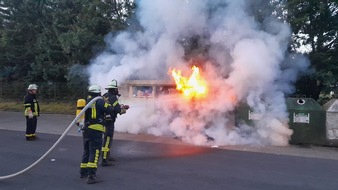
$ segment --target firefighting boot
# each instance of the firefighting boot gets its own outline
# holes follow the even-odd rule
[[[89,174],[88,169],[86,168],[81,168],[80,171],[80,178],[87,178]]]
[[[108,156],[107,160],[111,162],[117,161],[116,160],[116,159],[110,156]]]
[[[106,159],[102,159],[101,165],[104,166],[111,166],[114,164],[110,162]]]
[[[30,137],[26,137],[26,141],[36,141],[38,139],[32,136]]]
[[[88,175],[86,182],[88,184],[90,184],[97,183],[102,181],[104,181],[93,174],[89,174],[91,175]]]
[[[80,172],[80,178],[87,178],[88,177],[88,173],[86,172]]]

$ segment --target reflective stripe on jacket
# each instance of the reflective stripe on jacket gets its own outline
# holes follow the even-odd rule
[[[104,101],[103,99],[99,99],[94,103],[93,103],[91,107],[86,110],[85,115],[85,124],[89,129],[105,132],[105,128],[103,124],[104,120],[104,115],[107,114],[114,114],[114,110],[112,106]],[[90,96],[88,96],[87,102],[91,101],[94,97]]]
[[[29,93],[27,93],[24,97],[24,104],[25,108],[24,113],[25,116],[28,116],[30,111],[31,111],[34,116],[39,116],[40,112],[40,110],[38,101],[36,97],[36,95],[33,95]]]
[[[89,125],[88,128],[91,129],[103,132],[105,132],[105,127],[103,125],[99,124],[91,124],[93,125]]]

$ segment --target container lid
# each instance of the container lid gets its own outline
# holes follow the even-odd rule
[[[313,111],[324,111],[323,107],[317,102],[314,99],[310,98],[287,98],[286,100],[287,108],[290,110],[296,110]]]
[[[324,109],[328,112],[338,112],[338,99],[331,99],[331,100],[323,105]]]

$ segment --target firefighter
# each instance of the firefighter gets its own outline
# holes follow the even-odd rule
[[[105,131],[105,128],[103,124],[104,120],[104,114],[116,115],[115,111],[111,105],[107,103],[102,99],[98,99],[95,103],[92,104],[91,108],[88,108],[85,113],[85,124],[83,128],[83,142],[84,150],[80,167],[80,178],[87,178],[87,184],[97,183],[103,180],[97,178],[96,174],[98,162],[102,146],[102,135]],[[87,102],[91,101],[94,97],[101,96],[101,87],[98,85],[91,85],[88,90],[88,95]]]
[[[110,152],[113,137],[114,133],[114,126],[116,118],[118,113],[120,114],[124,114],[129,107],[128,105],[123,105],[118,103],[118,98],[120,95],[118,89],[117,81],[116,80],[112,80],[105,89],[109,91],[103,95],[104,98],[107,103],[111,104],[115,111],[115,115],[106,115],[105,118],[105,123],[106,131],[104,135],[103,141],[102,154],[102,160],[101,165],[104,166],[109,166],[113,165],[111,162],[116,160],[110,155],[111,150]]]
[[[37,87],[39,87],[35,84],[30,84],[27,89],[27,93],[24,97],[24,105],[25,107],[24,114],[26,118],[26,140],[29,141],[33,141],[37,139],[37,137],[35,133],[36,132],[37,124],[37,118],[40,114],[40,110],[38,101],[36,96],[37,92]]]

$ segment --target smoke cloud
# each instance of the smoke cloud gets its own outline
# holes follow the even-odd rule
[[[204,62],[199,64],[203,76],[208,82],[208,98],[201,100],[188,100],[179,94],[165,95],[158,98],[139,102],[132,100],[120,103],[132,104],[126,115],[119,116],[114,130],[136,134],[151,134],[159,136],[170,136],[179,138],[186,142],[198,145],[234,145],[241,144],[286,146],[292,133],[288,126],[288,115],[284,96],[294,91],[293,84],[299,75],[307,71],[308,65],[308,60],[301,56],[287,54],[287,48],[290,40],[291,32],[289,25],[269,17],[264,18],[262,22],[258,22],[253,15],[252,7],[260,7],[249,0],[227,0],[223,1],[187,0],[159,0],[155,1],[142,0],[138,1],[137,17],[143,31],[134,32],[125,31],[115,36],[106,35],[107,51],[96,57],[88,69],[90,76],[90,83],[105,86],[114,78],[121,83],[129,79],[147,79],[172,80],[168,73],[169,68],[177,68],[187,73],[191,66],[191,59],[187,58],[187,40],[197,37],[197,43],[189,46],[197,49],[196,57],[202,57]],[[245,122],[237,123],[234,112],[237,106],[244,103],[249,106],[258,119],[251,123]]]

